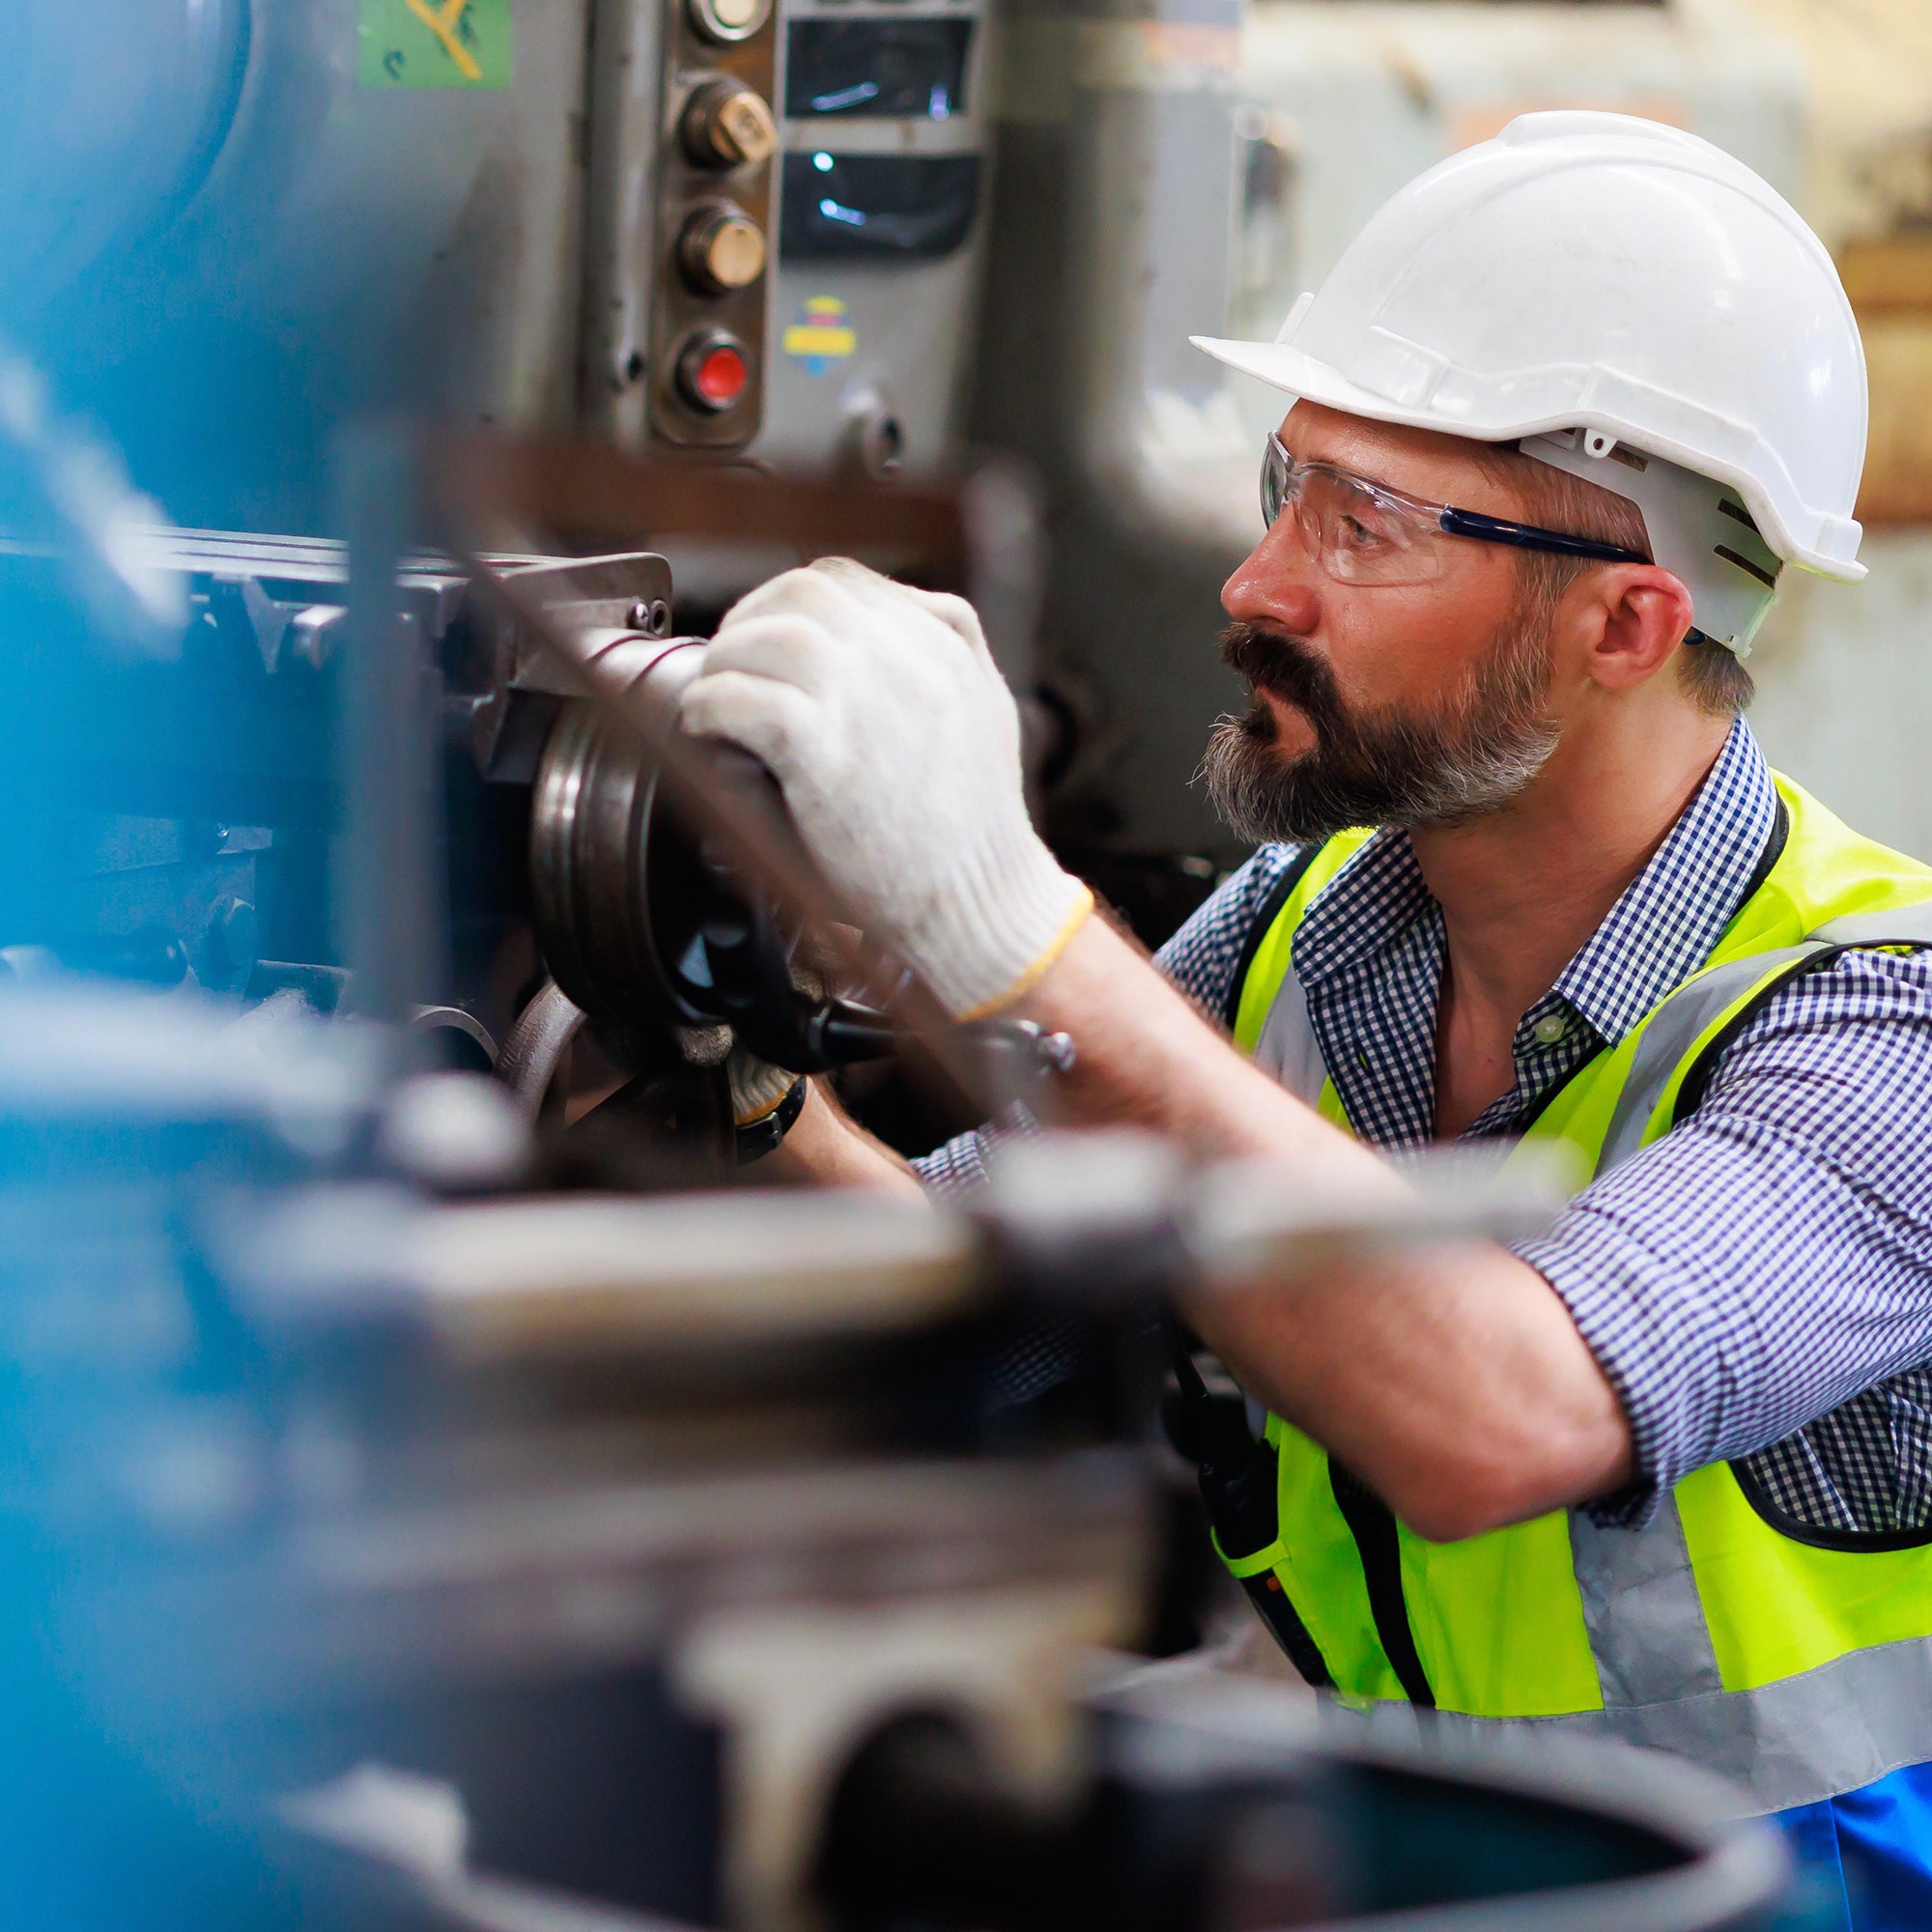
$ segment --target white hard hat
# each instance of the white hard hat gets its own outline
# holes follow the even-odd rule
[[[1580,111],[1529,114],[1412,181],[1372,216],[1317,291],[1299,297],[1273,343],[1192,339],[1222,361],[1289,393],[1357,415],[1493,441],[1556,436],[1531,452],[1645,506],[1658,561],[1676,569],[1656,504],[1606,458],[1619,446],[1734,490],[1772,555],[1850,582],[1863,578],[1854,508],[1865,449],[1868,394],[1857,322],[1827,250],[1795,211],[1754,172],[1704,140],[1640,118]],[[1755,617],[1720,618],[1703,552],[1701,566],[1683,571],[1702,628],[1719,640],[1747,649]],[[1761,563],[1758,547],[1730,546]],[[1756,617],[1771,600],[1756,586]]]

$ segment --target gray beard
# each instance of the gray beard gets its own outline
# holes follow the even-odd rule
[[[1291,760],[1277,750],[1275,718],[1258,690],[1245,716],[1221,718],[1213,729],[1201,771],[1216,813],[1245,843],[1312,843],[1352,827],[1445,827],[1466,823],[1497,811],[1526,791],[1556,747],[1557,731],[1543,706],[1548,666],[1543,625],[1519,616],[1455,696],[1434,715],[1421,716],[1391,706],[1361,713],[1344,707],[1325,664],[1297,642],[1236,624],[1223,638],[1223,658],[1257,685],[1274,691],[1302,709],[1316,730],[1316,748]]]

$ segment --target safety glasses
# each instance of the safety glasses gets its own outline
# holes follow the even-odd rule
[[[1285,510],[1293,510],[1312,558],[1335,581],[1369,585],[1405,585],[1428,582],[1440,574],[1444,564],[1443,535],[1602,561],[1649,562],[1642,553],[1414,497],[1325,462],[1295,463],[1276,435],[1269,435],[1260,478],[1264,523],[1271,528]]]

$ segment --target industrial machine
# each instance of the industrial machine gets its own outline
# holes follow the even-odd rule
[[[706,628],[735,594],[802,556],[840,552],[972,595],[1027,710],[1034,780],[1049,831],[1157,940],[1213,885],[1214,839],[1183,783],[1222,693],[1208,646],[1215,586],[1251,526],[1254,416],[1184,337],[1267,317],[1345,219],[1309,137],[1321,113],[1419,116],[1358,170],[1410,172],[1463,109],[1340,81],[1359,6],[985,7],[984,0],[126,0],[24,13],[0,85],[0,1355],[16,1387],[0,1707],[22,1778],[1,1844],[14,1898],[55,1919],[546,1928],[1245,1928],[1314,1923],[1804,1927],[1773,1838],[1728,1821],[1726,1795],[1647,1764],[1476,1753],[1364,1725],[1166,1653],[1202,1634],[1205,1531],[1183,1469],[1157,1439],[1165,1300],[1182,1285],[1292,1264],[1301,1242],[1505,1233],[1541,1206],[1459,1175],[1399,1229],[1183,1167],[1139,1141],[1038,1142],[970,1209],[930,1213],[751,1192],[736,1165],[724,1064],[733,1047],[835,1078],[907,1142],[1006,1108],[1045,1115],[1070,1043],[1009,1024],[952,1027],[811,878],[763,773],[678,739],[669,720]],[[1725,126],[1770,128],[1783,71],[1763,51],[1709,84]],[[1675,7],[1587,13],[1677,32]]]
[[[1932,116],[1932,51],[1912,0],[1818,11],[1790,0],[1461,4],[1415,0],[1159,0],[1132,13],[1015,1],[996,19],[973,0],[795,0],[724,17],[658,0],[469,0],[446,37],[402,0],[313,0],[273,11],[228,0],[94,16],[29,8],[0,83],[0,330],[110,429],[165,518],[189,526],[309,535],[340,531],[328,454],[345,420],[392,409],[505,428],[592,431],[662,456],[878,474],[941,472],[975,446],[1027,461],[1056,529],[1036,665],[1048,822],[1091,870],[1134,858],[1164,909],[1142,920],[1154,938],[1198,899],[1174,855],[1233,858],[1191,779],[1208,725],[1237,695],[1211,652],[1217,587],[1253,536],[1252,454],[1274,401],[1189,350],[1189,332],[1266,334],[1375,204],[1415,171],[1534,106],[1605,105],[1662,115],[1729,147],[1793,197],[1839,257],[1866,332],[1876,401],[1866,510],[1881,566],[1856,598],[1794,583],[1759,652],[1764,736],[1781,760],[1903,847],[1925,842],[1918,792],[1879,781],[1911,749],[1874,759],[1817,700],[1848,638],[1908,720],[1917,708],[1917,537],[1931,469],[1914,439],[1925,355],[1922,150]],[[694,631],[789,552],[751,555],[639,528],[625,536],[669,554]]]
[[[10,266],[0,323],[62,388],[78,388],[182,524],[317,535],[335,526],[327,469],[332,435],[355,415],[392,410],[522,429],[593,428],[631,447],[887,470],[941,468],[958,458],[985,201],[990,48],[982,0],[777,6],[772,0],[483,0],[413,10],[402,0],[307,0],[295,8],[184,3],[91,18],[29,9],[0,92],[0,245]]]
[[[402,535],[439,503],[447,527],[484,507],[556,529],[649,505],[664,477],[593,448],[556,455],[375,433],[348,455],[349,547],[162,533],[87,548],[58,527],[0,568],[0,628],[18,672],[0,1047],[0,1272],[19,1389],[6,1702],[15,1763],[55,1767],[15,1808],[15,1890],[112,1919],[160,1897],[186,1922],[699,1926],[1245,1928],[1534,1906],[1540,1924],[1800,1925],[1775,1838],[1727,1822],[1725,1795],[1658,1767],[1440,1749],[1426,1737],[1329,1736],[1298,1696],[1146,1672],[1174,1565],[1175,1467],[1154,1442],[1162,1296],[1179,1285],[1291,1267],[1303,1243],[1497,1234],[1536,1223],[1548,1202],[1458,1173],[1393,1223],[1181,1163],[1137,1138],[1039,1142],[971,1213],[735,1191],[719,1062],[735,1037],[802,1069],[907,1050],[937,1057],[982,1108],[1043,1098],[1067,1045],[1002,1025],[949,1027],[813,895],[756,769],[718,762],[666,729],[680,659],[673,581],[658,554],[413,552]],[[873,488],[839,499],[840,538],[970,569],[974,546],[956,497]],[[710,507],[766,534],[827,516],[823,489],[715,478]],[[185,619],[172,657],[152,644],[167,607]]]
[[[593,19],[583,418],[628,444],[705,448],[809,466],[843,465],[876,476],[908,465],[930,470],[957,458],[980,254],[989,62],[984,0],[946,0],[939,6],[859,0],[752,7],[728,24],[705,8],[606,0]]]

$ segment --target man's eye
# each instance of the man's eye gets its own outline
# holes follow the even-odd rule
[[[1386,532],[1355,516],[1346,514],[1340,519],[1343,540],[1352,548],[1370,547],[1386,541]]]

